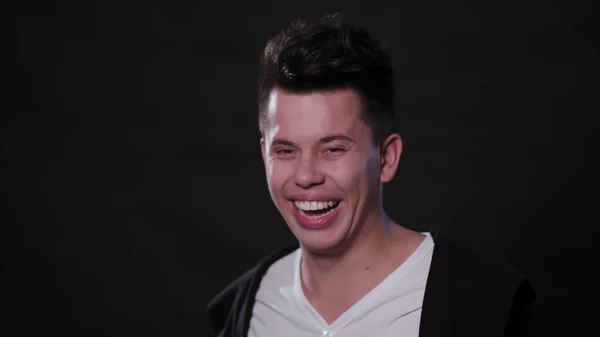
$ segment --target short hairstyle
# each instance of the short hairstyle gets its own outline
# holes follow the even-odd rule
[[[324,16],[313,24],[299,18],[268,40],[261,57],[258,81],[259,130],[264,134],[266,122],[266,111],[270,92],[276,87],[294,92],[305,92],[348,88],[353,89],[361,96],[363,103],[363,117],[371,128],[374,141],[379,143],[390,134],[394,115],[394,73],[390,62],[387,46],[365,29],[348,24],[340,14]]]

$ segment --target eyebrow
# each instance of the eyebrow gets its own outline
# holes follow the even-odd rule
[[[342,134],[334,134],[336,135],[332,135],[324,137],[320,140],[320,143],[329,143],[333,141],[339,140],[343,140],[351,142],[355,142],[353,141],[355,140],[350,137]]]
[[[352,142],[355,140],[348,136],[341,134],[335,134],[333,135],[325,136],[319,140],[319,143],[324,144],[332,142],[338,140],[342,140]],[[291,146],[296,146],[293,142],[283,139],[279,139],[277,138],[272,141],[272,146],[276,145]]]

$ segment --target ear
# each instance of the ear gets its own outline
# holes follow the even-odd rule
[[[401,137],[397,134],[390,134],[381,144],[380,152],[381,164],[380,177],[380,181],[387,183],[393,179],[396,173],[399,163],[401,155],[403,149],[403,145]]]

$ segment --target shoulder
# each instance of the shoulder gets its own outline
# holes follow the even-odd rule
[[[509,263],[503,258],[497,255],[493,255],[486,252],[477,250],[469,245],[459,241],[450,239],[446,236],[435,231],[431,234],[435,243],[435,247],[433,259],[436,263],[440,264],[443,271],[451,273],[458,277],[464,277],[470,279],[473,285],[479,282],[492,282],[497,284],[517,283],[527,278],[522,273],[518,271]]]
[[[252,309],[254,297],[260,285],[261,280],[272,265],[283,257],[296,250],[298,247],[294,245],[278,249],[262,259],[255,265],[222,289],[208,304],[208,319],[214,331],[218,333],[227,325],[248,324],[238,320],[243,317],[245,312]]]
[[[433,234],[435,245],[431,271],[436,276],[442,276],[459,281],[464,288],[470,293],[490,291],[507,295],[534,295],[526,276],[515,268],[508,262],[500,256],[477,250],[465,243],[450,239],[440,233],[434,232]]]
[[[523,312],[535,301],[535,294],[526,276],[517,270],[503,258],[479,251],[464,243],[450,239],[434,231],[432,235],[435,245],[425,297],[423,312],[424,318],[439,321],[443,315],[452,328],[463,332],[467,335],[487,334],[493,330],[499,331],[505,329],[514,316]]]

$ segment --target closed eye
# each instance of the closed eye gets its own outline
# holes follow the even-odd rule
[[[331,147],[333,148],[329,148],[325,151],[332,153],[337,153],[343,152],[347,151],[343,148],[339,147]]]
[[[296,154],[296,150],[292,148],[275,148],[277,149],[273,149],[273,154],[278,158],[283,159],[287,159],[294,158]]]

